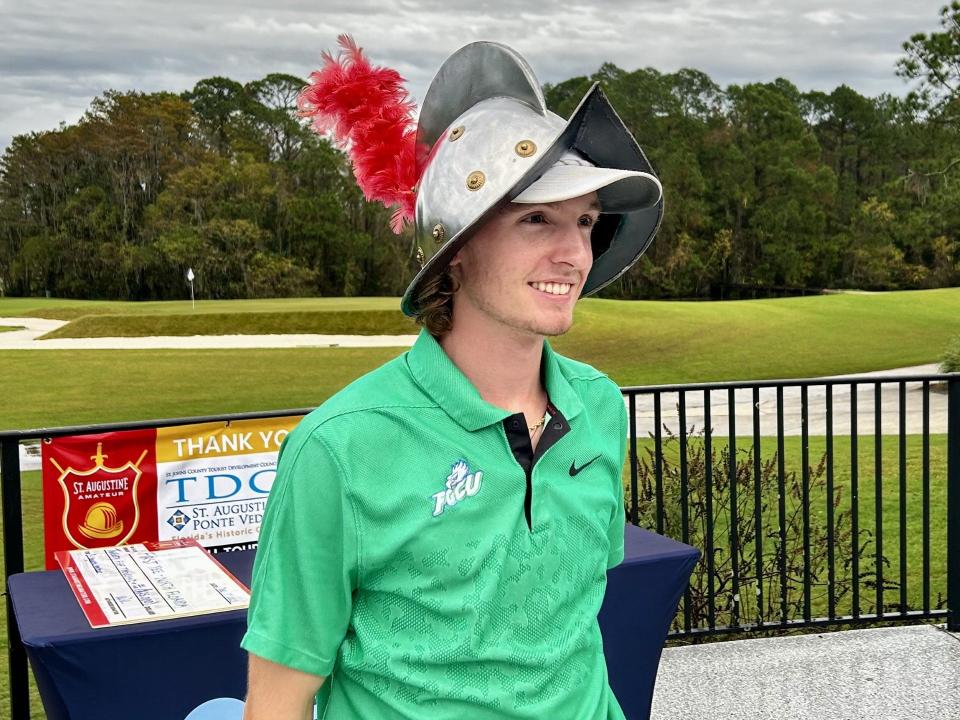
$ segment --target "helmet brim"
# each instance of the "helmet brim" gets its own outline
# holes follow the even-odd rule
[[[662,191],[659,180],[651,174],[638,171],[597,167],[588,165],[558,165],[551,168],[539,179],[513,199],[512,203],[533,204],[561,202],[597,191],[602,213],[621,213],[649,208],[659,201]]]

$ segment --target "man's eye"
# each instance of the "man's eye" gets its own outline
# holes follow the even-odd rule
[[[591,216],[584,216],[580,218],[580,225],[586,227],[591,227],[596,223],[595,219]]]
[[[545,222],[545,216],[539,212],[535,214],[531,215],[524,218],[523,222],[528,222],[534,224],[541,224]]]

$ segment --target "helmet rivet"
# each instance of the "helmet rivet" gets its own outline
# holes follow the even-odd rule
[[[441,244],[444,242],[446,234],[444,224],[438,223],[433,227],[432,231],[432,235],[437,244]]]
[[[423,268],[425,261],[425,257],[424,252],[419,245],[416,252],[416,260],[420,267]]]
[[[515,152],[522,157],[530,157],[536,152],[537,148],[535,144],[532,140],[522,140],[515,145]]]
[[[465,127],[462,125],[451,130],[449,137],[450,142],[455,141],[461,137],[465,131]]]
[[[467,178],[466,184],[468,189],[472,191],[478,190],[485,184],[485,176],[483,172],[478,170],[478,171],[471,172]]]

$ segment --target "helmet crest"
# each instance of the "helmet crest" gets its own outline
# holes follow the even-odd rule
[[[336,142],[346,148],[352,162],[355,177],[367,200],[378,201],[388,207],[398,206],[391,219],[391,229],[398,234],[414,219],[415,189],[427,148],[418,149],[416,142],[416,124],[412,117],[416,105],[410,100],[403,79],[396,70],[372,65],[361,49],[349,35],[342,34],[337,38],[342,51],[335,57],[328,51],[322,52],[323,66],[310,75],[311,84],[305,87],[297,98],[300,116],[312,118],[313,129],[320,134],[332,132]]]

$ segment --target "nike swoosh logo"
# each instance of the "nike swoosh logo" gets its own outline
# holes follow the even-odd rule
[[[575,462],[576,461],[572,462],[569,471],[571,477],[575,476],[584,469],[600,457],[600,454],[595,457],[578,468],[576,467]]]

